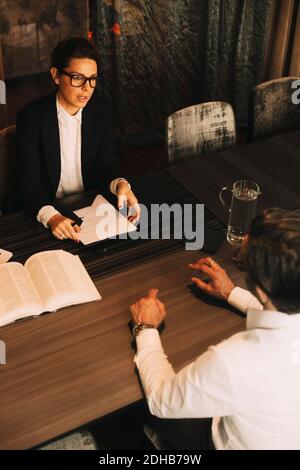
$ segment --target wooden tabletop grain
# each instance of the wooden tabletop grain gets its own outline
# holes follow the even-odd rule
[[[129,306],[153,287],[159,288],[161,300],[165,302],[168,314],[162,339],[167,355],[177,371],[193,360],[211,344],[215,344],[243,328],[246,320],[227,306],[204,297],[190,287],[191,272],[187,267],[188,263],[202,256],[202,252],[186,251],[182,243],[172,240],[149,240],[137,245],[120,245],[118,250],[103,254],[103,249],[76,246],[70,242],[63,243],[56,240],[45,230],[21,212],[0,218],[0,246],[14,252],[15,259],[22,262],[34,252],[45,249],[64,248],[79,254],[104,300],[66,308],[34,318],[25,320],[0,328],[0,339],[6,342],[7,364],[0,366],[0,449],[24,449],[33,447],[141,399],[142,393],[133,363],[134,352],[131,347],[131,335],[127,324],[130,319]],[[232,260],[232,251],[225,243],[214,257],[226,267],[235,280],[242,284],[242,275]],[[69,206],[78,205],[78,201],[71,199]]]
[[[167,168],[168,173],[190,192],[197,200],[205,204],[208,209],[226,225],[228,221],[228,211],[221,205],[218,194],[222,187],[227,186],[231,187],[235,181],[242,179],[253,180],[259,185],[261,192],[258,202],[257,214],[263,209],[270,207],[281,207],[285,209],[295,209],[300,207],[300,130],[297,130],[238,147],[233,147],[220,152],[214,152],[183,162],[174,165]]]
[[[0,399],[0,445],[2,449],[17,449],[28,448],[87,423],[142,398],[142,393],[134,369],[131,336],[127,323],[130,319],[129,306],[152,287],[159,287],[161,300],[165,302],[168,314],[162,340],[170,360],[177,370],[192,361],[211,344],[215,344],[244,328],[244,319],[225,305],[198,296],[189,288],[191,273],[187,264],[201,255],[182,249],[172,253],[96,281],[96,285],[103,297],[101,301],[70,307],[32,319],[26,320],[1,328],[0,335],[7,348],[7,364],[1,366]],[[233,264],[230,251],[226,244],[214,258],[223,264],[241,286],[241,274]]]

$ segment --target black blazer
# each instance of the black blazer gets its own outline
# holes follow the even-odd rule
[[[17,191],[21,205],[33,215],[36,216],[40,208],[48,204],[52,205],[59,185],[61,166],[59,132],[56,104],[56,91],[51,94],[30,103],[18,113],[16,125],[16,156],[18,176]],[[84,190],[100,188],[101,193],[108,193],[109,184],[116,176],[116,163],[113,145],[113,126],[112,107],[109,99],[101,96],[96,89],[82,112],[82,121],[81,128],[82,132],[81,165]]]

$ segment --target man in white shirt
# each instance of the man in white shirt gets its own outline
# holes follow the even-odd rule
[[[20,203],[59,239],[71,239],[78,241],[77,233],[80,229],[71,219],[58,212],[52,202],[69,194],[81,192],[87,189],[97,189],[105,193],[108,189],[117,196],[119,209],[126,201],[132,212],[128,218],[132,222],[138,221],[140,211],[139,205],[129,183],[123,178],[116,178],[116,165],[113,147],[113,124],[111,104],[109,100],[101,95],[96,87],[100,72],[100,62],[97,50],[86,38],[71,38],[63,41],[56,46],[51,56],[51,75],[56,88],[54,93],[30,103],[18,113],[16,131],[16,147],[17,151],[19,184],[18,190]]]
[[[167,420],[156,420],[155,426],[173,449],[222,449],[226,450],[261,449],[300,449],[300,245],[300,215],[296,212],[288,212],[278,209],[267,210],[252,222],[248,237],[242,248],[241,260],[253,293],[235,286],[220,265],[210,257],[201,259],[189,267],[205,273],[210,279],[206,282],[192,276],[192,281],[204,292],[229,303],[247,314],[246,330],[236,334],[224,341],[211,347],[194,362],[176,374],[164,353],[157,328],[166,316],[165,306],[157,299],[157,289],[150,289],[149,294],[131,306],[137,350],[135,360],[147,398],[150,411],[153,415]]]

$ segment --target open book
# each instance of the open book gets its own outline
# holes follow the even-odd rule
[[[41,252],[33,255],[26,261],[25,265],[15,262],[11,262],[0,265],[0,327],[19,319],[40,314],[47,311],[53,311],[66,306],[102,299],[100,295],[82,263],[79,257],[62,250],[55,250]]]

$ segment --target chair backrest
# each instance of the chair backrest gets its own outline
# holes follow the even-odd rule
[[[191,106],[178,111],[169,116],[167,120],[167,134],[168,158],[169,164],[209,152],[223,149],[229,147],[234,146],[236,142],[236,124],[234,112],[230,104],[223,102],[209,102]]]
[[[300,77],[286,77],[262,83],[253,88],[250,95],[248,130],[248,139],[250,142],[269,137],[285,132],[300,128],[300,105],[295,105],[292,101],[292,95],[295,91],[292,87],[293,82]]]
[[[1,130],[0,131],[0,211],[4,212],[8,210],[13,210],[15,195],[15,152],[14,146],[15,131],[16,125],[12,125]]]
[[[82,429],[84,430],[79,430],[75,432],[64,437],[59,438],[52,441],[52,442],[37,448],[36,450],[65,450],[63,451],[70,450],[98,450],[98,446],[92,433],[86,429]]]

